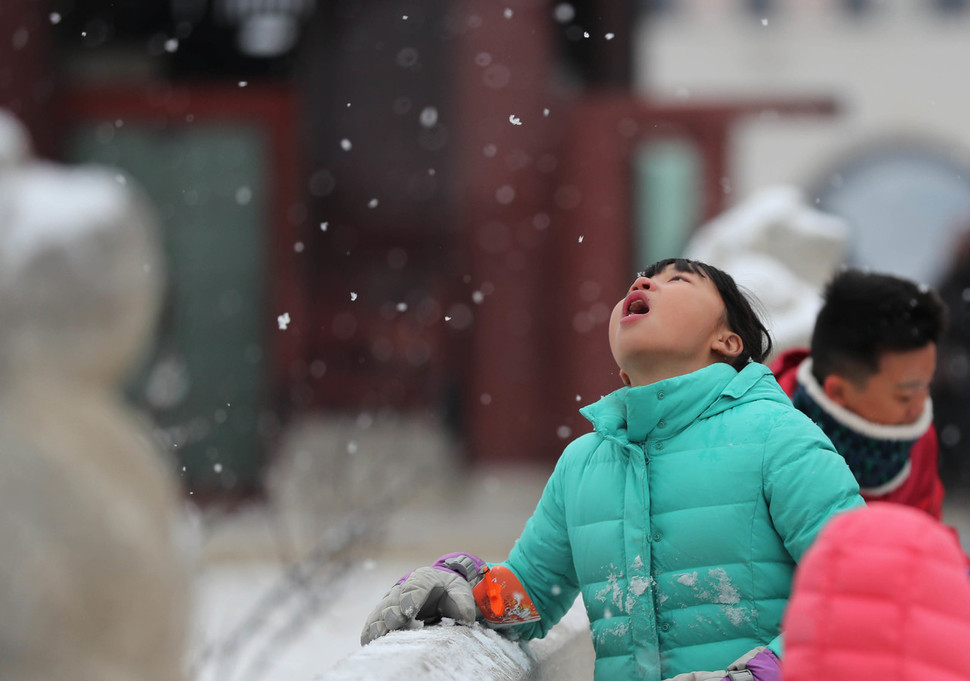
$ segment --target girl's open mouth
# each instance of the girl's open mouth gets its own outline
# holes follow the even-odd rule
[[[640,291],[635,291],[628,296],[625,302],[624,309],[624,316],[643,315],[649,312],[650,309],[648,301],[644,293]]]

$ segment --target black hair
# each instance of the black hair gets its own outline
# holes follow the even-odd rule
[[[730,360],[731,366],[740,371],[750,361],[761,362],[771,353],[772,342],[769,332],[754,308],[752,297],[743,293],[731,276],[718,268],[702,262],[683,258],[667,258],[654,263],[641,272],[639,276],[652,277],[671,266],[679,272],[690,272],[708,279],[714,284],[725,306],[727,327],[741,338],[743,349],[738,356]]]
[[[817,317],[811,341],[811,352],[814,376],[821,385],[830,374],[838,374],[857,384],[861,384],[878,371],[881,355],[886,352],[902,352],[919,349],[938,341],[946,324],[946,307],[936,292],[907,279],[856,268],[845,268],[837,272],[824,291],[824,304]]]

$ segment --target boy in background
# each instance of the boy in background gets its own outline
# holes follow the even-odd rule
[[[938,445],[929,392],[936,367],[938,343],[946,321],[946,308],[935,292],[903,278],[856,269],[843,269],[834,276],[824,292],[825,302],[817,317],[810,349],[794,349],[783,354],[770,367],[795,406],[815,421],[832,441],[859,483],[862,496],[868,501],[888,501],[916,507],[941,520],[944,491],[938,468]]]

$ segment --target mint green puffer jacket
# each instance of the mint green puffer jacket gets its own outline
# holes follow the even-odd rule
[[[581,591],[589,617],[596,654],[596,681],[661,681],[682,672],[723,669],[750,649],[767,644],[781,656],[780,626],[796,563],[830,515],[864,504],[853,476],[820,429],[792,405],[765,365],[752,363],[739,372],[724,363],[651,385],[620,389],[580,411],[593,423],[594,432],[578,438],[565,449],[533,514],[504,564],[515,573],[536,605],[542,619],[507,632],[513,637],[541,637],[559,620]]]

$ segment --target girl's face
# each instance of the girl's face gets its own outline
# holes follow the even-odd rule
[[[718,361],[722,361],[740,354],[742,347],[740,337],[727,327],[725,306],[713,282],[699,273],[681,272],[669,266],[651,278],[637,277],[627,295],[616,304],[611,315],[609,330],[610,346],[624,382],[633,385],[641,385],[692,372]]]

